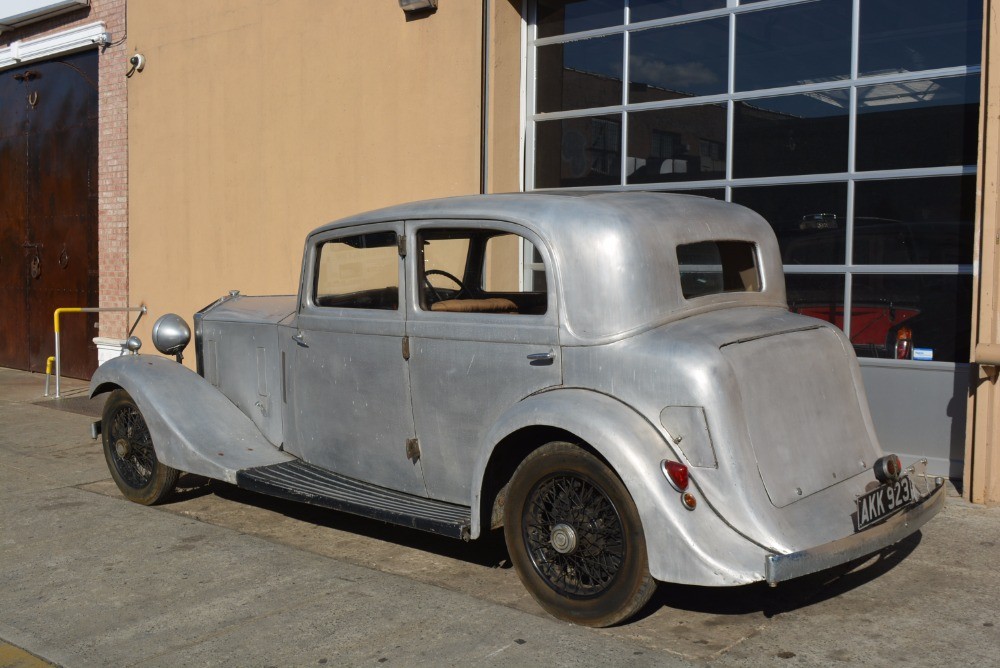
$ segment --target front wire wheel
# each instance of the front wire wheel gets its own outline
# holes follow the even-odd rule
[[[158,461],[148,427],[134,400],[123,390],[115,390],[109,397],[104,408],[102,422],[102,440],[105,457],[112,477],[124,496],[130,500],[145,505],[152,505],[160,502],[173,490],[179,474],[177,470]]]
[[[554,441],[530,454],[514,473],[505,506],[505,535],[510,556],[521,581],[542,607],[555,617],[583,625],[602,627],[622,622],[634,614],[648,601],[655,589],[655,582],[649,574],[644,535],[637,511],[625,487],[614,473],[598,459],[578,446]]]

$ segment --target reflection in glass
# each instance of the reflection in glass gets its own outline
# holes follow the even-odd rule
[[[688,189],[670,190],[664,192],[675,194],[697,196],[710,198],[722,201],[725,201],[726,197],[725,188],[701,188],[699,189],[693,188]]]
[[[721,18],[635,32],[630,39],[629,78],[629,100],[631,103],[675,99],[683,97],[726,93],[728,84],[728,18]]]
[[[741,91],[819,82],[849,77],[850,70],[851,16],[851,0],[821,0],[798,5],[743,13],[736,16],[736,90]]]
[[[860,21],[859,68],[861,74],[873,74],[927,70],[947,67],[978,64],[981,58],[982,13],[983,5],[982,0],[909,0],[902,4],[897,0],[864,0],[861,5]]]
[[[848,118],[849,94],[844,89],[744,101],[735,103],[733,146],[733,176],[737,178],[819,173],[834,173],[846,171],[848,151]]]
[[[975,194],[975,176],[961,177],[942,177],[858,182],[855,187],[855,202],[853,264],[972,264]]]
[[[542,188],[605,185],[615,185],[620,183],[621,163],[621,116],[616,114],[537,122],[535,128],[535,188]]]
[[[629,5],[630,22],[634,23],[642,21],[670,17],[722,8],[726,7],[726,0],[630,0]]]
[[[618,25],[624,23],[624,0],[538,0],[536,5],[538,37],[546,37]]]
[[[726,105],[702,105],[697,106],[631,113],[629,117],[628,156],[626,166],[628,183],[642,183],[725,179],[726,137]]]
[[[604,37],[539,47],[537,51],[536,76],[536,109],[539,113],[616,105],[622,103],[622,69],[623,35]]]
[[[974,76],[889,83],[858,88],[857,151],[856,164],[858,170],[873,170],[964,165],[976,165],[980,76]]]
[[[844,325],[844,310],[845,278],[844,274],[785,274],[787,301],[792,312],[820,319],[833,324],[842,329]]]
[[[843,264],[845,260],[847,193],[847,183],[823,183],[817,184],[768,186],[733,188],[732,201],[754,210],[770,223],[777,236],[784,265],[806,265]]]
[[[894,359],[896,354],[896,341],[901,328],[909,328],[913,351],[925,350],[924,355],[935,361],[967,363],[969,358],[972,288],[972,275],[862,275],[854,274],[853,281],[851,338],[858,356],[887,358]]]

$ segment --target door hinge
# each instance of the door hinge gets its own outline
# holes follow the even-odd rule
[[[399,257],[406,257],[407,253],[407,248],[406,237],[402,235],[399,235],[397,243]]]
[[[402,339],[402,353],[403,359],[408,361],[410,357],[410,350],[409,337],[405,335]]]
[[[418,438],[411,438],[406,440],[406,455],[408,459],[415,463],[420,459],[420,450]]]

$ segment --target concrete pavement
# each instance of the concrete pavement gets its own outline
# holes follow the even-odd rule
[[[529,665],[828,665],[832,663],[933,666],[960,661],[972,665],[997,665],[1000,659],[1000,580],[995,575],[1000,549],[1000,509],[984,509],[951,497],[944,512],[918,534],[853,571],[806,578],[769,591],[764,585],[721,590],[661,585],[653,603],[638,620],[616,629],[590,630],[558,622],[539,611],[508,566],[501,539],[465,544],[252,494],[188,476],[173,502],[152,509],[125,502],[110,481],[99,445],[85,435],[95,406],[83,397],[82,383],[65,382],[61,411],[39,400],[45,380],[39,376],[0,368],[0,639],[59,665]]]

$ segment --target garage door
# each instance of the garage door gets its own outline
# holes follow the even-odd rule
[[[0,72],[0,315],[0,366],[44,372],[46,358],[54,353],[53,312],[58,307],[97,306],[98,294],[97,214],[97,52],[93,50]],[[96,351],[92,341],[96,317],[79,314],[62,317],[62,374],[87,379],[96,367]]]

